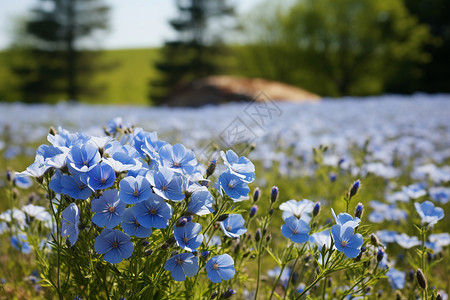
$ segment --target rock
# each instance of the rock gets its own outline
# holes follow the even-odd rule
[[[322,97],[297,87],[280,82],[257,78],[250,78],[226,76],[211,76],[204,78],[195,80],[176,89],[168,99],[166,103],[170,106],[187,106],[196,107],[208,104],[219,104],[228,102],[243,101],[262,101],[266,99],[294,102],[313,101],[318,101]]]

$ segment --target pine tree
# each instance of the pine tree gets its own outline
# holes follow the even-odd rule
[[[104,67],[97,64],[99,51],[95,50],[88,50],[92,45],[91,40],[96,34],[108,29],[108,19],[109,7],[101,0],[39,0],[36,6],[32,11],[30,19],[25,22],[22,35],[18,37],[14,48],[21,52],[21,57],[27,57],[12,66],[13,72],[21,77],[20,89],[22,94],[23,101],[30,102],[54,102],[61,99],[78,100],[81,96],[92,95],[98,91],[98,87],[94,86],[91,79],[93,74]]]
[[[224,0],[177,0],[176,3],[179,13],[179,17],[169,21],[171,26],[178,34],[177,40],[167,41],[161,50],[161,60],[154,65],[160,74],[159,79],[150,83],[150,97],[154,104],[164,104],[169,95],[176,87],[192,80],[210,75],[215,74],[219,71],[218,56],[224,54],[224,49],[221,38],[224,32],[218,32],[218,29],[222,31],[225,26],[223,22],[234,15],[234,9]]]

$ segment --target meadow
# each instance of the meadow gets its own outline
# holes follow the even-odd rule
[[[412,96],[387,96],[343,99],[300,104],[273,102],[268,98],[261,103],[233,103],[196,109],[93,105],[66,103],[51,105],[0,104],[0,171],[0,255],[1,299],[59,298],[68,299],[139,299],[362,299],[447,299],[450,288],[449,265],[450,224],[448,220],[450,189],[450,100],[448,95],[417,94]],[[143,204],[165,206],[161,221],[147,220]],[[118,217],[102,215],[106,209],[100,205],[112,205],[108,197],[113,197]],[[92,152],[92,165],[76,159]],[[73,190],[64,186],[68,179],[77,182]],[[135,198],[138,187],[144,199]]]

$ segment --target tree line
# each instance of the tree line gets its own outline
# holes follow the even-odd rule
[[[368,95],[385,93],[450,92],[450,77],[448,72],[450,43],[450,2],[443,0],[312,0],[278,1],[263,0],[247,14],[238,16],[229,0],[174,0],[178,14],[168,22],[177,34],[175,39],[166,41],[160,49],[160,59],[147,67],[158,70],[158,79],[148,82],[148,103],[162,104],[181,86],[195,79],[218,74],[225,74],[272,79],[301,87],[324,96]],[[81,97],[95,99],[102,91],[102,87],[90,80],[96,74],[114,68],[115,62],[103,62],[100,58],[102,53],[94,41],[108,30],[110,8],[104,0],[37,0],[29,18],[21,22],[14,41],[8,51],[10,59],[5,64],[14,75],[14,92],[25,102],[56,102],[62,99],[78,101]],[[7,100],[12,95],[0,90],[0,100]]]

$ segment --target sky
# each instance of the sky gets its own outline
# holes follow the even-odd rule
[[[137,48],[161,46],[165,40],[174,37],[174,32],[168,24],[168,20],[173,17],[177,16],[177,11],[174,4],[176,0],[105,0],[105,2],[111,6],[110,25],[110,31],[100,43],[100,46],[106,49]],[[0,0],[0,50],[7,48],[12,39],[12,34],[14,21],[19,17],[24,17],[39,0]],[[261,0],[231,0],[230,3],[234,3],[238,13],[242,13],[248,11]]]

